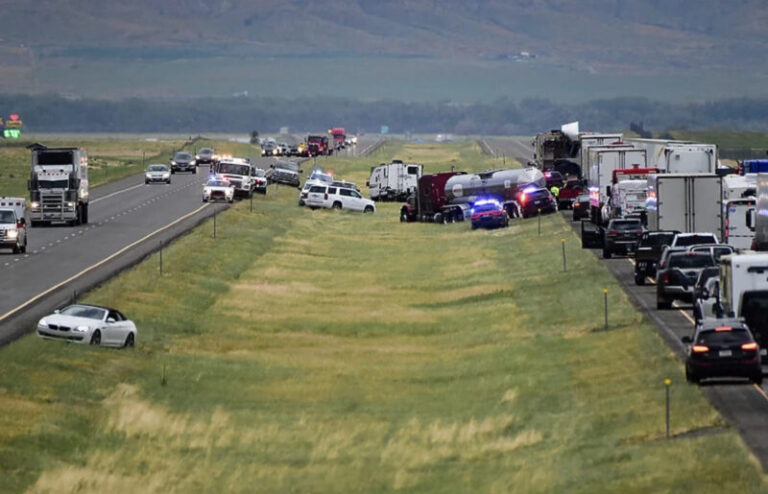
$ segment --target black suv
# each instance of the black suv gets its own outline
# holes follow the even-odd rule
[[[607,259],[611,258],[612,254],[619,252],[625,254],[629,254],[635,250],[642,236],[644,229],[641,221],[637,219],[611,219],[605,230],[603,248],[603,257]]]
[[[196,165],[195,158],[190,152],[177,152],[171,160],[171,170],[173,174],[180,171],[188,171],[194,174],[198,173]]]
[[[540,213],[552,213],[557,212],[557,204],[555,199],[547,189],[542,188],[524,190],[519,196],[519,203],[521,207],[521,211],[523,218],[534,216]]]
[[[634,281],[638,285],[644,285],[646,277],[655,278],[657,266],[665,246],[670,245],[677,231],[654,231],[652,232],[644,232],[636,249],[635,254]]]
[[[200,148],[195,156],[195,160],[198,165],[203,164],[212,164],[214,159],[215,153],[213,149],[209,148]]]
[[[756,384],[761,385],[763,379],[759,346],[746,324],[738,319],[705,319],[695,327],[693,337],[687,336],[682,338],[683,343],[689,344],[685,366],[686,378],[689,383],[697,383],[703,379],[718,377],[743,377],[749,379]]]

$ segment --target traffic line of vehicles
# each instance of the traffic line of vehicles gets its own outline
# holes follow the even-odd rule
[[[634,281],[643,286],[649,278],[654,282],[657,310],[669,309],[675,301],[691,305],[695,323],[693,334],[682,338],[688,349],[685,365],[687,379],[692,382],[721,377],[744,377],[758,384],[762,383],[762,359],[768,347],[768,253],[758,252],[768,250],[768,174],[756,174],[753,170],[762,170],[762,163],[744,162],[737,170],[719,165],[716,146],[685,141],[642,139],[623,139],[620,134],[600,134],[578,133],[570,124],[569,147],[562,143],[548,147],[569,152],[567,159],[585,171],[589,193],[578,197],[572,204],[574,221],[581,221],[582,248],[600,249],[605,259],[619,254],[634,258]],[[547,164],[552,167],[566,159],[551,153],[543,155]],[[541,150],[548,148],[544,138]],[[595,143],[595,135],[604,141]],[[761,190],[765,198],[760,205]]]
[[[278,141],[271,137],[262,139],[260,144],[262,148],[262,156],[269,157],[304,157],[327,156],[332,155],[334,151],[338,152],[346,148],[357,144],[357,136],[348,137],[345,128],[341,127],[334,127],[328,130],[328,135],[316,134],[309,134],[305,140],[289,144],[286,140]]]

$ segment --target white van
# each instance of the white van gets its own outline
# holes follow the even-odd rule
[[[350,188],[326,185],[314,185],[309,188],[306,200],[305,201],[306,205],[312,209],[321,208],[346,209],[371,213],[375,212],[375,205],[373,201],[362,197],[360,193],[355,190]]]

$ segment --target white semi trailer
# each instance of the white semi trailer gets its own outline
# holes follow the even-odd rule
[[[648,177],[647,198],[648,229],[652,231],[665,230],[674,230],[685,233],[700,232],[712,233],[722,240],[722,179],[715,174],[653,174]]]

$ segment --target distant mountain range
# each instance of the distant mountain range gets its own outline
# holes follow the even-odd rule
[[[92,64],[178,61],[228,59],[235,68],[243,57],[274,57],[296,59],[360,57],[412,60],[448,60],[461,64],[484,63],[508,64],[522,62],[593,75],[612,74],[652,76],[656,74],[719,72],[764,77],[768,72],[768,2],[764,0],[324,0],[134,0],[128,3],[97,0],[38,0],[34,2],[0,0],[3,21],[0,36],[0,84],[19,87],[25,91],[75,91],[76,82],[62,88],[38,75],[41,68],[54,66],[74,70]],[[195,89],[197,96],[205,89]],[[104,95],[111,94],[105,85]]]

